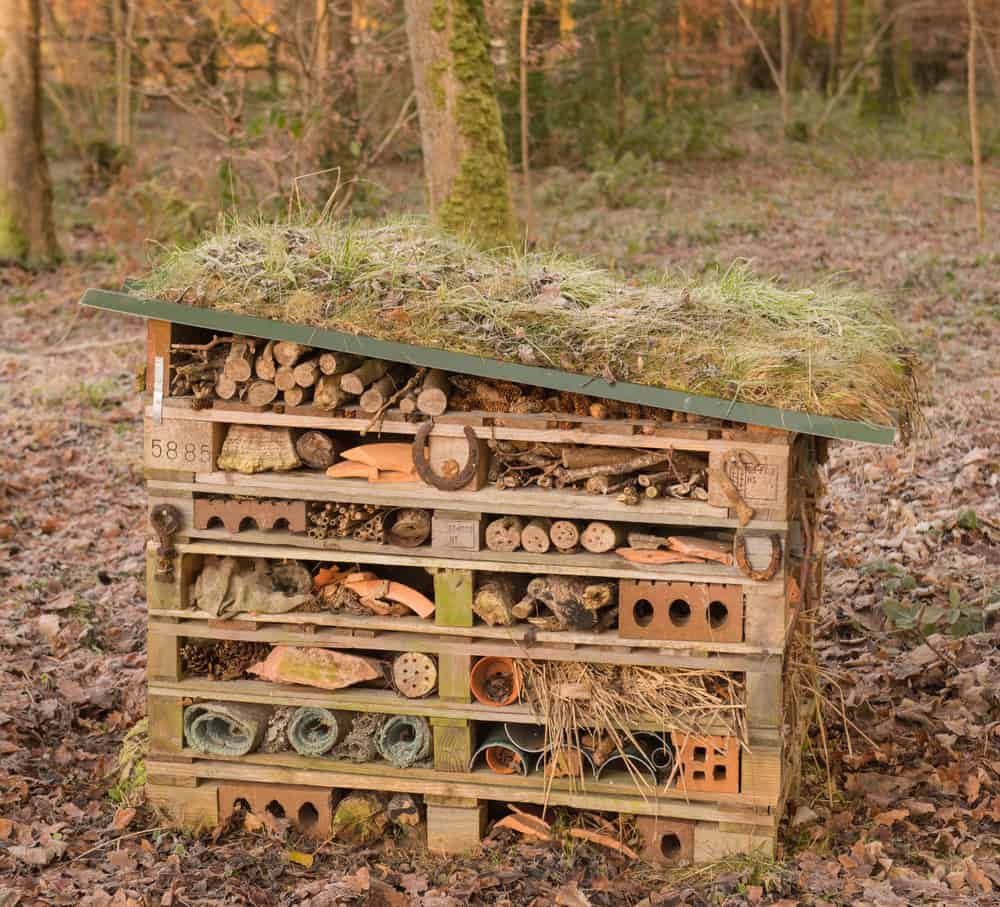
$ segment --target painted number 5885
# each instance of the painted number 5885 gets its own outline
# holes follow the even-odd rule
[[[150,450],[153,457],[157,459],[164,459],[171,462],[181,462],[186,463],[209,462],[211,458],[211,449],[208,443],[197,444],[193,442],[180,442],[173,440],[163,441],[159,439],[150,439]]]

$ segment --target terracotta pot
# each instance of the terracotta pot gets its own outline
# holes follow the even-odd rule
[[[523,773],[521,755],[511,748],[500,746],[490,746],[485,751],[485,760],[489,768],[496,773],[506,775],[518,773]]]
[[[470,688],[475,699],[482,704],[492,706],[506,706],[514,703],[519,699],[522,686],[521,673],[514,660],[508,657],[481,657],[473,666],[470,676]],[[505,675],[510,678],[511,691],[501,699],[491,698],[488,689],[491,685],[491,679]]]

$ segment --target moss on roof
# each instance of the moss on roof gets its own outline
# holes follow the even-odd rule
[[[421,220],[404,220],[373,227],[342,223],[307,224],[230,224],[192,248],[166,252],[143,282],[143,295],[375,337],[793,410],[885,425],[895,423],[906,433],[918,417],[914,354],[886,304],[871,293],[831,280],[809,288],[793,288],[755,274],[746,262],[692,279],[668,272],[653,282],[634,282],[584,261],[551,252],[520,254],[508,249],[486,252],[437,232]]]

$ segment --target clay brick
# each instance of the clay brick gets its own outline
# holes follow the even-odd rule
[[[670,819],[646,816],[639,816],[636,822],[644,844],[639,854],[644,860],[652,864],[675,867],[691,864],[694,860],[694,844],[695,824],[693,820]]]
[[[696,737],[674,732],[672,736],[675,749],[675,757],[679,767],[675,784],[678,789],[694,792],[723,793],[740,793],[740,745],[735,737],[719,736]]]
[[[272,529],[279,521],[284,521],[291,532],[306,532],[306,505],[304,501],[282,501],[242,500],[216,497],[218,498],[197,498],[194,502],[194,526],[199,529],[207,529],[213,519],[219,519],[230,533],[239,533],[245,521],[252,521],[256,528],[262,530]]]
[[[277,818],[285,818],[302,833],[322,839],[328,837],[332,831],[334,790],[327,788],[281,784],[242,782],[220,782],[218,791],[219,821],[224,822],[241,806],[246,805],[253,813],[261,815],[268,811]]]
[[[716,642],[739,642],[743,640],[744,609],[742,587],[737,584],[620,580],[619,635],[624,638],[660,639],[675,641]]]

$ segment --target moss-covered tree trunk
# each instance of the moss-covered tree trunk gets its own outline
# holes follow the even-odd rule
[[[44,263],[58,257],[58,251],[52,217],[52,194],[47,163],[44,151],[40,81],[39,0],[1,0],[0,5],[0,259]]]
[[[447,231],[465,235],[484,245],[515,241],[517,226],[511,199],[506,146],[497,99],[482,0],[405,0],[407,27],[421,129],[424,169],[432,215]]]

